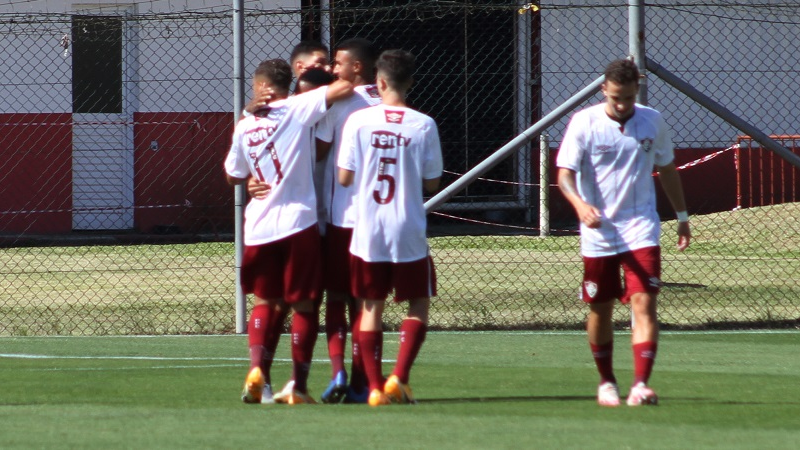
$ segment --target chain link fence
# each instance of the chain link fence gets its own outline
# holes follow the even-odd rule
[[[235,331],[233,191],[224,182],[222,163],[233,127],[232,12],[228,4],[207,1],[195,9],[164,0],[52,13],[54,1],[41,11],[16,12],[13,2],[0,7],[0,55],[6,63],[0,70],[0,254],[0,335],[53,335],[228,333]],[[245,2],[245,72],[250,74],[261,59],[287,56],[300,39],[317,39],[332,46],[354,35],[371,39],[381,48],[406,48],[418,56],[418,70],[409,103],[438,120],[443,145],[446,187],[598,77],[611,59],[628,56],[628,1],[543,1],[537,4],[487,0],[464,2],[419,2],[345,1],[270,9],[258,2]],[[650,73],[645,84],[649,105],[662,110],[673,132],[695,238],[688,251],[677,253],[674,216],[662,194],[658,201],[663,220],[664,287],[659,298],[662,323],[674,327],[796,327],[800,321],[800,214],[798,170]],[[432,304],[431,326],[439,329],[582,328],[586,308],[576,299],[582,270],[574,214],[553,183],[555,157],[568,115],[546,130],[543,145],[538,139],[524,145],[429,216],[431,246],[438,268],[439,296]],[[645,14],[646,53],[652,59],[796,153],[800,126],[794,105],[799,104],[800,6],[786,2],[682,1],[648,1]],[[386,327],[398,326],[402,308],[387,308]],[[630,322],[625,309],[617,308],[619,327]],[[602,101],[598,94],[582,106]]]

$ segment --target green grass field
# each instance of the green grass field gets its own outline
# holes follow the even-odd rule
[[[582,332],[482,332],[429,334],[410,379],[420,404],[372,408],[362,405],[243,405],[238,397],[247,368],[246,337],[239,335],[215,336],[105,337],[0,337],[0,448],[454,448],[754,448],[787,449],[800,447],[800,360],[797,356],[800,331],[771,332],[663,333],[652,385],[660,393],[660,406],[601,408],[594,401],[597,376]],[[618,333],[615,360],[621,390],[626,395],[631,374],[629,334]],[[313,395],[319,395],[331,373],[320,338],[310,381]],[[281,384],[289,374],[288,339],[283,336],[273,374]],[[397,334],[387,334],[384,357],[391,360],[397,352]]]

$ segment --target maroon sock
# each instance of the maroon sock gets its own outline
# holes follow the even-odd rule
[[[361,352],[360,341],[360,314],[356,314],[355,318],[351,321],[352,325],[352,361],[350,379],[349,384],[353,391],[357,392],[361,392],[365,389],[367,384]]]
[[[343,301],[329,301],[326,303],[325,324],[329,357],[331,362],[332,378],[340,371],[344,370],[344,351],[347,339],[346,303]]]
[[[307,393],[307,382],[312,359],[314,346],[316,342],[319,325],[318,322],[318,313],[316,312],[295,312],[293,316],[292,325],[292,347],[293,371],[295,382],[295,390],[303,393]]]
[[[591,350],[599,373],[601,378],[601,383],[608,382],[616,383],[616,379],[613,370],[613,340],[607,343],[599,345],[590,343]]]
[[[400,345],[396,364],[393,372],[399,379],[401,383],[408,384],[410,370],[426,337],[427,326],[422,321],[406,319],[402,323],[400,329]]]
[[[261,364],[262,370],[265,376],[265,380],[267,384],[271,384],[271,378],[270,374],[275,354],[283,329],[287,311],[270,308],[266,319],[269,324],[264,343],[264,350]]]
[[[383,335],[383,331],[360,331],[359,336],[360,351],[365,373],[368,383],[370,391],[377,389],[382,391],[384,382],[382,370],[382,357]]]
[[[648,341],[633,345],[634,369],[634,384],[641,382],[647,384],[651,374],[655,361],[657,349],[657,342]]]
[[[269,329],[268,317],[270,308],[265,304],[260,304],[253,307],[248,325],[248,343],[250,358],[250,368],[260,367],[265,351],[265,342],[267,333]]]

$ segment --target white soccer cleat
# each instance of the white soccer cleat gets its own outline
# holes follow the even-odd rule
[[[285,404],[289,403],[289,399],[294,391],[294,380],[289,380],[279,392],[275,393],[273,399],[274,403]]]
[[[265,384],[262,390],[262,393],[260,403],[263,404],[271,404],[275,403],[271,386],[270,384]]]
[[[597,401],[600,406],[615,407],[620,405],[620,398],[617,384],[612,382],[605,382],[600,384],[598,388]]]
[[[655,392],[650,388],[646,386],[643,382],[639,382],[631,388],[629,395],[627,399],[627,403],[629,406],[650,405],[656,405],[658,402],[658,398]]]

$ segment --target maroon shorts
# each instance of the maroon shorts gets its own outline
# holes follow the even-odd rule
[[[323,240],[323,285],[325,289],[334,292],[350,294],[350,254],[349,249],[352,236],[352,228],[344,228],[327,223],[326,234]]]
[[[375,300],[385,300],[393,288],[395,295],[394,301],[398,302],[416,298],[432,297],[437,295],[436,288],[436,275],[433,261],[430,256],[415,261],[398,263],[388,262],[367,262],[356,256],[351,256],[351,292],[353,296],[360,299]]]
[[[245,294],[252,294],[263,299],[276,299],[283,298],[288,304],[309,299],[316,299],[320,297],[321,279],[320,242],[319,227],[316,225],[277,241],[255,246],[245,246],[241,271],[241,285]]]
[[[618,298],[624,303],[628,303],[632,294],[643,292],[657,294],[661,285],[660,279],[661,267],[660,246],[644,248],[609,256],[599,257],[584,257],[584,277],[581,292],[581,299],[587,303],[597,303],[611,301]],[[621,281],[620,268],[624,275],[624,289]]]

